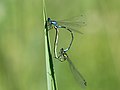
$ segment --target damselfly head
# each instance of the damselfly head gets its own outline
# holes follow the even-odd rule
[[[67,54],[64,50],[65,49],[61,48],[59,53],[60,55],[58,57],[61,62],[62,62],[68,59],[68,55]]]
[[[48,18],[48,22],[52,21],[50,20],[52,19]]]
[[[63,47],[62,49],[61,47],[60,52],[63,53],[64,51]]]

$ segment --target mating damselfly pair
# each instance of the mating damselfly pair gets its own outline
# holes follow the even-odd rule
[[[73,42],[74,37],[73,32],[74,31],[79,33],[81,34],[83,33],[76,29],[80,29],[79,28],[86,25],[86,21],[85,20],[84,15],[80,15],[80,16],[73,18],[68,19],[60,21],[53,20],[50,18],[47,19],[47,25],[49,30],[53,28],[56,30],[55,40],[54,43],[54,54],[55,58],[56,58],[62,62],[63,61],[67,60],[69,64],[71,70],[75,78],[80,84],[82,87],[88,86],[87,85],[85,79],[83,77],[75,67],[71,60],[70,59],[67,53],[68,49],[69,51]],[[59,30],[60,29],[62,28],[69,31],[71,34],[71,40],[69,45],[68,48],[64,49],[65,48],[61,48],[59,52],[59,56],[57,53],[58,40],[59,34],[58,36]]]

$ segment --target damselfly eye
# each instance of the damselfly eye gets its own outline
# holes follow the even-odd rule
[[[52,19],[48,18],[48,22]]]

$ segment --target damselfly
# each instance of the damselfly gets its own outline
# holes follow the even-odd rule
[[[86,20],[84,15],[80,15],[80,16],[68,19],[59,21],[53,20],[50,18],[49,17],[47,21],[48,29],[56,28],[54,29],[56,29],[56,33],[55,40],[57,45],[58,40],[57,42],[58,38],[58,36],[57,36],[59,31],[58,28],[63,28],[67,30],[71,33],[71,40],[69,45],[68,48],[64,49],[64,51],[68,51],[70,48],[72,44],[74,37],[72,30],[73,31],[74,31],[82,34],[83,33],[79,31],[79,27],[80,28],[85,25],[86,25],[86,21],[84,20]],[[57,56],[56,54],[55,56]],[[55,48],[55,45],[54,46]]]
[[[74,65],[68,56],[68,55],[64,49],[62,48],[61,48],[59,53],[60,55],[59,54],[58,59],[62,62],[66,60],[68,61],[72,74],[73,72],[74,77],[78,82],[81,86],[82,88],[83,86],[83,88],[87,86],[87,83],[83,77],[75,67]]]

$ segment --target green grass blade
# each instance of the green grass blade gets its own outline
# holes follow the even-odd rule
[[[45,31],[45,49],[46,63],[46,68],[47,80],[47,84],[48,90],[57,90],[57,86],[55,76],[55,72],[53,62],[53,58],[52,57],[50,45],[49,36],[47,24],[47,20],[46,22],[47,18],[46,19],[47,15],[45,5],[45,1],[43,0],[43,12],[44,24],[45,28],[44,33]]]

